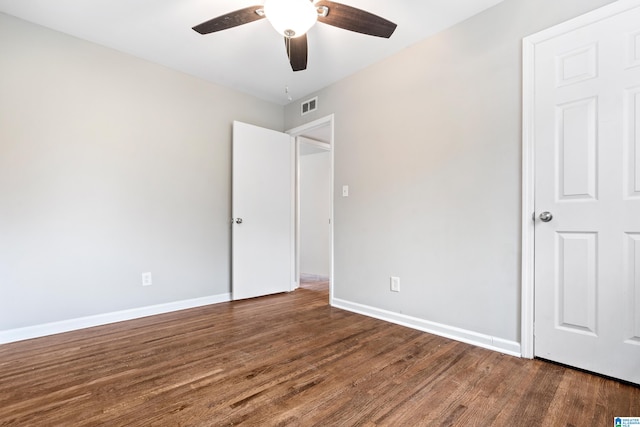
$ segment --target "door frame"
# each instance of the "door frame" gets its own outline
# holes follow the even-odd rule
[[[334,218],[334,172],[335,144],[334,121],[334,113],[324,117],[299,126],[291,129],[285,132],[295,139],[295,188],[294,193],[295,215],[294,262],[295,286],[299,287],[299,255],[300,251],[299,220],[300,203],[299,200],[299,145],[298,136],[302,136],[309,131],[325,126],[329,126],[330,138],[330,210],[330,266],[329,289],[329,303],[333,306],[334,292]]]
[[[535,263],[534,251],[535,243],[535,131],[535,51],[536,45],[561,35],[598,22],[640,6],[640,0],[618,0],[607,5],[527,37],[523,38],[523,86],[522,137],[522,219],[521,300],[521,356],[530,359],[534,358],[534,327]]]

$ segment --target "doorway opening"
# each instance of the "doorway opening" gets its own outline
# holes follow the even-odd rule
[[[293,129],[286,132],[295,138],[295,167],[296,171],[295,206],[295,279],[297,288],[303,283],[329,283],[329,294],[330,304],[333,299],[333,201],[334,139],[333,114]]]

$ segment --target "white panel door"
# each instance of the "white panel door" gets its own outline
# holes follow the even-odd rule
[[[232,180],[232,292],[234,300],[249,298],[292,290],[293,266],[293,205],[292,201],[293,165],[293,147],[290,135],[235,121],[233,125]]]
[[[534,350],[536,356],[640,384],[640,7],[628,11],[561,35],[536,45],[535,52],[535,256],[535,333]],[[553,218],[545,217],[544,212],[549,212]]]

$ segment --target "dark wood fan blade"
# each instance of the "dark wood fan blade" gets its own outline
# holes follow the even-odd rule
[[[306,33],[304,35],[294,38],[289,38],[285,37],[285,45],[290,62],[293,71],[299,71],[307,69],[308,46]]]
[[[383,18],[368,12],[353,7],[327,0],[322,0],[315,3],[315,7],[328,7],[328,12],[326,16],[319,16],[317,21],[344,29],[365,34],[379,37],[388,38],[392,35],[398,25]]]
[[[252,6],[234,11],[207,21],[193,27],[193,30],[203,35],[231,28],[265,18],[264,13],[260,14],[255,11],[262,10],[262,6]]]

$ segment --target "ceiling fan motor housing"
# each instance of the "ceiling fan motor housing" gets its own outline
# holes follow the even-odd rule
[[[317,10],[311,1],[304,0],[265,0],[264,11],[267,18],[275,29],[285,37],[292,38],[301,36],[307,32],[316,22],[318,18]]]

